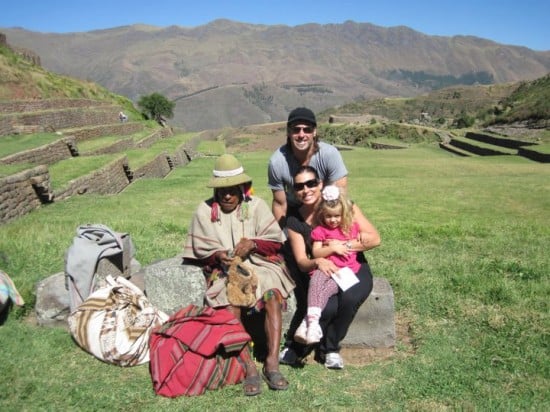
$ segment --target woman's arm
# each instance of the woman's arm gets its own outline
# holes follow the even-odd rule
[[[358,239],[351,241],[351,249],[355,251],[366,251],[375,248],[381,244],[381,239],[379,233],[372,223],[367,219],[359,207],[355,203],[353,206],[353,212],[354,220],[358,223],[359,227],[359,234]]]

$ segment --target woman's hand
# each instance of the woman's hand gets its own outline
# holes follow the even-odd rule
[[[345,256],[349,255],[350,251],[349,242],[344,241],[340,240],[327,240],[326,243],[329,248],[330,246],[330,250],[334,253],[341,256]]]
[[[316,258],[315,261],[316,265],[316,269],[324,273],[325,275],[330,276],[334,273],[338,271],[338,267],[331,261],[325,258]]]

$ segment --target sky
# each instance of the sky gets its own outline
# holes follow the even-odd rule
[[[90,1],[42,0],[29,1],[21,0],[6,0],[0,8],[0,28],[21,27],[32,31],[56,33],[81,32],[110,28],[141,23],[162,27],[174,25],[190,28],[206,24],[219,18],[223,18],[245,23],[273,25],[278,24],[293,26],[309,23],[336,24],[349,20],[359,23],[369,23],[383,27],[405,26],[428,35],[452,36],[457,35],[472,35],[507,45],[523,46],[539,51],[550,51],[550,0],[544,0],[431,0],[427,1],[393,0],[319,0],[315,1],[305,0],[153,0],[94,0]]]

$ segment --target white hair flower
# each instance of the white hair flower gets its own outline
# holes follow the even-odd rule
[[[338,187],[333,185],[327,185],[322,191],[322,196],[325,201],[333,201],[338,199],[340,194],[340,191]]]

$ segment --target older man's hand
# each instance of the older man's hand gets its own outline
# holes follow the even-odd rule
[[[242,238],[239,242],[235,247],[233,252],[234,256],[238,256],[242,258],[244,260],[246,258],[255,250],[256,246],[255,242],[253,240],[246,238]]]

